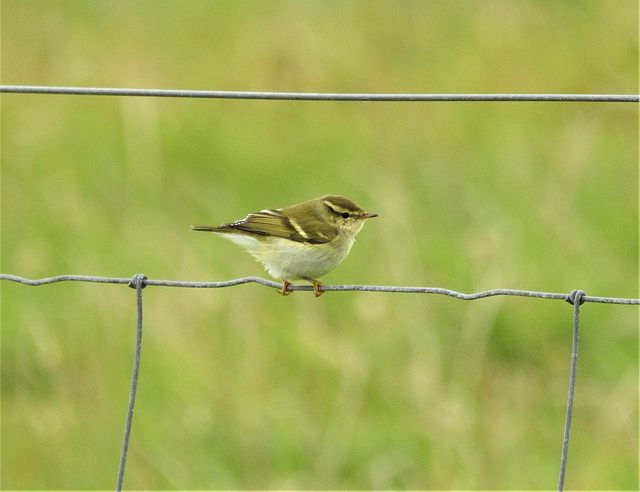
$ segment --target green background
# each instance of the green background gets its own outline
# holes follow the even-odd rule
[[[638,297],[638,104],[629,103],[407,103],[303,102],[2,94],[2,272],[33,278],[70,274],[215,282],[266,272],[231,242],[188,230],[190,224],[227,222],[261,209],[285,206],[329,193],[343,194],[380,217],[367,222],[346,262],[323,279],[324,283],[429,286],[468,292],[505,288],[567,293],[578,288],[593,296]],[[502,297],[468,302],[436,295],[330,292],[315,300],[308,291],[281,298],[272,288],[250,284],[206,291],[152,286],[144,290],[145,322],[140,379],[124,487],[138,489],[541,489],[557,485],[570,363],[572,308],[564,301]],[[305,1],[246,2],[2,0],[2,84],[210,90],[381,93],[578,93],[633,94],[638,92],[638,7],[636,1]],[[64,283],[33,287],[2,281],[2,489],[111,489],[115,484],[127,404],[135,337],[135,292],[123,285]],[[581,346],[566,487],[576,489],[638,489],[638,308],[588,303],[582,307]]]

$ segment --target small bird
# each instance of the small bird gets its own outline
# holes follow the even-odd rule
[[[376,213],[367,213],[349,199],[336,195],[326,196],[283,208],[266,210],[250,214],[242,220],[217,226],[198,225],[190,227],[196,231],[206,231],[213,232],[241,246],[264,265],[269,274],[283,282],[282,288],[277,291],[283,295],[289,295],[287,288],[291,284],[290,280],[301,279],[312,283],[315,296],[320,296],[323,292],[318,288],[323,284],[315,279],[324,275],[339,265],[348,254],[358,233],[363,227],[365,219],[376,217]]]

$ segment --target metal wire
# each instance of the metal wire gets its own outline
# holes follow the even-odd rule
[[[640,299],[600,297],[586,296],[583,290],[575,290],[568,294],[506,289],[498,289],[470,294],[465,294],[447,289],[439,288],[366,285],[328,285],[321,288],[325,291],[355,291],[437,294],[449,296],[464,300],[472,300],[502,295],[564,300],[574,305],[574,325],[569,389],[558,486],[558,492],[564,490],[564,484],[576,379],[579,331],[579,306],[585,302],[636,305],[640,304]],[[137,299],[137,332],[132,381],[116,487],[116,491],[121,491],[129,441],[139,372],[142,334],[142,289],[148,285],[188,288],[220,288],[252,283],[256,283],[269,287],[281,288],[281,284],[258,277],[246,277],[220,282],[189,282],[148,279],[144,274],[137,274],[132,278],[115,278],[75,275],[64,275],[33,280],[9,274],[0,274],[0,280],[7,280],[31,286],[37,286],[66,281],[124,284],[136,289]],[[312,286],[289,285],[289,290],[312,291]]]
[[[570,295],[568,301],[574,305],[574,325],[573,332],[571,361],[570,378],[567,407],[563,440],[558,488],[558,492],[564,491],[564,485],[570,432],[573,408],[577,366],[579,331],[579,310],[585,295],[584,291],[578,290],[574,290]]]
[[[142,336],[142,290],[145,286],[146,275],[141,274],[136,274],[128,285],[136,289],[137,305],[137,320],[136,341],[131,388],[125,425],[124,435],[116,486],[116,492],[121,492],[128,449],[137,387],[140,363]]]
[[[325,291],[356,291],[437,294],[449,296],[464,300],[471,300],[502,295],[564,300],[574,305],[574,326],[569,390],[561,459],[558,492],[563,491],[565,476],[575,388],[578,349],[579,317],[579,306],[585,302],[640,305],[640,299],[599,297],[588,296],[582,291],[574,290],[571,294],[551,293],[521,290],[498,289],[470,294],[465,294],[447,289],[438,288],[366,285],[330,285],[321,287]],[[142,336],[142,289],[148,285],[190,288],[220,288],[252,283],[256,283],[271,287],[280,288],[281,284],[258,277],[247,277],[220,282],[189,282],[162,280],[151,280],[142,274],[135,275],[133,279],[72,275],[64,275],[34,280],[7,274],[0,274],[0,280],[8,280],[31,286],[37,286],[66,281],[124,284],[136,289],[137,299],[137,331],[132,380],[122,448],[116,486],[116,491],[121,491],[128,449],[139,372]],[[298,286],[290,285],[288,290],[312,290],[312,286]]]
[[[171,97],[190,98],[243,99],[278,100],[333,101],[364,101],[395,102],[454,101],[535,102],[640,102],[640,95],[596,94],[396,94],[346,93],[313,93],[234,91],[186,90],[75,87],[37,86],[15,85],[0,85],[0,93],[14,93],[80,95],[119,96]]]
[[[320,290],[325,292],[340,291],[356,291],[431,294],[440,294],[464,300],[474,300],[488,297],[501,296],[514,296],[564,300],[568,300],[571,294],[541,292],[525,290],[505,289],[497,289],[468,294],[442,288],[429,287],[366,285],[355,285],[321,285]],[[281,288],[283,284],[255,276],[251,276],[219,282],[208,282],[157,280],[145,278],[144,285],[190,288],[224,288],[249,283],[257,283],[268,287]],[[75,275],[63,275],[33,280],[9,274],[0,274],[0,280],[9,280],[27,285],[36,286],[65,281],[71,281],[118,284],[130,284],[131,278],[117,278]],[[640,305],[640,299],[589,296],[582,296],[582,302]],[[305,285],[290,285],[287,290],[294,291],[312,291],[314,287]]]
[[[0,93],[157,97],[318,101],[419,102],[436,102],[440,101],[461,102],[487,101],[506,102],[640,102],[640,95],[586,94],[371,94],[211,91],[146,89],[0,85]],[[507,289],[498,289],[469,294],[441,288],[397,286],[359,285],[327,285],[320,288],[324,291],[356,291],[447,295],[463,300],[473,300],[496,296],[515,296],[565,300],[574,306],[574,324],[569,389],[558,486],[558,491],[562,491],[564,486],[576,377],[579,331],[579,306],[585,302],[636,305],[640,305],[640,299],[585,296],[584,291],[574,290],[571,294],[553,293]],[[139,373],[142,335],[142,289],[148,285],[188,288],[220,288],[252,283],[280,289],[281,284],[258,277],[246,277],[220,282],[189,282],[162,280],[151,280],[141,274],[128,278],[115,278],[75,275],[64,275],[34,280],[7,274],[0,274],[0,280],[7,280],[33,286],[37,286],[66,281],[124,284],[136,289],[137,307],[137,331],[132,380],[116,487],[116,491],[121,491],[128,449]],[[289,285],[288,291],[312,291],[312,286]]]

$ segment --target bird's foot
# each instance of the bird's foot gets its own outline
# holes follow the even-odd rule
[[[277,290],[277,292],[284,296],[290,295],[292,291],[290,291],[286,288],[290,285],[292,285],[292,283],[285,280],[283,283],[282,288]]]
[[[314,294],[316,298],[323,294],[324,291],[320,290],[319,291],[319,287],[323,285],[321,282],[315,281],[313,283]]]
[[[315,297],[318,297],[323,294],[324,291],[320,290],[319,287],[323,285],[322,283],[317,280],[307,277],[302,277],[302,279],[307,281],[313,284],[313,289]]]
[[[323,284],[317,280],[305,277],[303,279],[308,281],[313,284],[313,291],[316,298],[322,295],[324,291],[319,289]],[[292,293],[292,291],[288,290],[288,286],[292,285],[291,282],[285,280],[283,283],[282,288],[277,290],[278,293],[284,296],[286,296]]]

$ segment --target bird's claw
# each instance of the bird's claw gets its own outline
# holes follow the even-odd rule
[[[324,291],[318,288],[323,285],[320,281],[309,279],[307,280],[313,284],[313,288],[314,296],[318,297],[322,295]],[[288,286],[293,284],[290,282],[285,280],[283,283],[282,288],[276,290],[278,293],[284,296],[290,295],[292,291],[288,290]]]
[[[277,290],[277,292],[284,296],[288,296],[293,291],[290,291],[287,289],[289,285],[293,285],[290,283],[292,282],[284,281],[283,282],[282,288]]]

